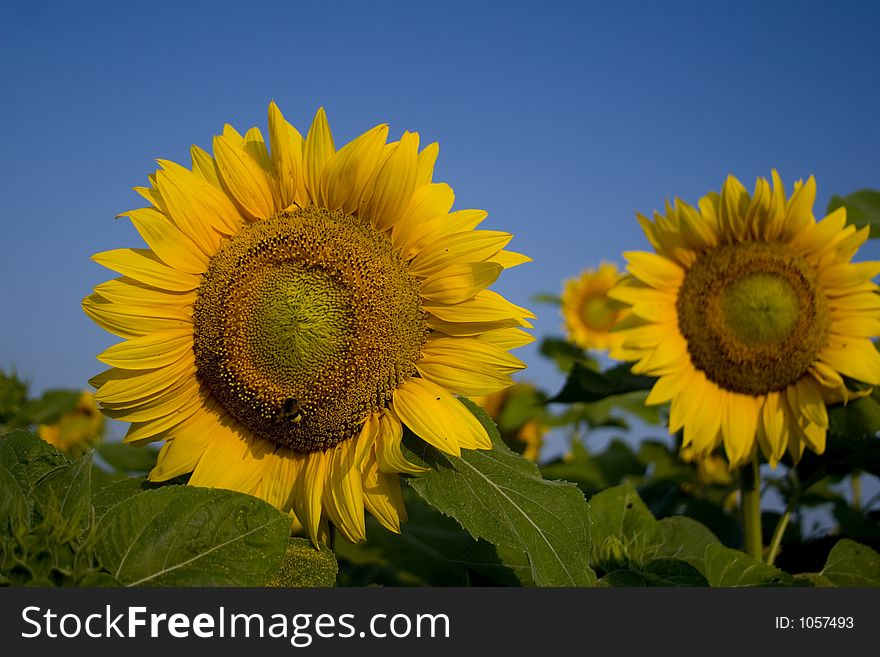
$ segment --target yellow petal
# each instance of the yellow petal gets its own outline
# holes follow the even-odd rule
[[[135,306],[108,302],[97,295],[93,295],[83,300],[82,305],[84,312],[103,328],[120,337],[131,338],[159,332],[192,329],[192,317],[183,311],[167,306]]]
[[[332,135],[323,106],[318,110],[305,140],[303,157],[304,181],[311,202],[315,204],[321,204],[320,185],[322,175],[326,162],[336,153]]]
[[[684,277],[684,271],[679,265],[666,258],[652,253],[642,252],[625,252],[624,255],[627,259],[628,263],[627,269],[640,280],[658,289],[675,288],[679,287]]]
[[[372,193],[361,204],[359,216],[370,222],[373,227],[380,231],[387,231],[400,219],[404,210],[411,200],[416,184],[418,134],[404,133],[400,141],[378,172],[372,184]]]
[[[195,290],[200,284],[200,278],[192,274],[184,273],[167,266],[151,251],[147,249],[117,249],[93,255],[92,260],[112,270],[146,284],[160,289],[174,291],[186,291]]]
[[[397,416],[419,436],[424,440],[444,452],[458,456],[460,452],[460,447],[491,449],[491,442],[482,426],[468,410],[444,388],[423,379],[411,378],[395,390],[392,405]]]
[[[222,182],[241,211],[251,219],[265,219],[281,208],[276,206],[271,183],[266,171],[239,145],[225,136],[215,136],[214,141],[214,152]]]
[[[471,338],[436,338],[430,341],[423,347],[422,356],[415,367],[424,378],[434,382],[457,395],[468,396],[479,396],[500,390],[511,385],[510,374],[525,367],[524,363],[504,350],[486,342]]]
[[[119,277],[97,285],[94,289],[96,294],[109,301],[122,304],[141,305],[161,305],[185,310],[191,307],[195,300],[196,294],[195,289],[184,292],[173,292],[152,287],[128,277]]]
[[[522,326],[527,327],[531,326],[523,319],[535,317],[531,312],[510,302],[491,290],[483,290],[470,299],[456,304],[445,305],[424,303],[422,308],[442,321],[460,323],[500,321],[498,320],[515,319]]]
[[[303,141],[299,132],[289,123],[285,119],[274,101],[269,104],[269,129],[272,159],[278,180],[283,208],[295,203],[304,204],[306,196],[302,179],[303,167]]]
[[[518,348],[534,342],[535,337],[518,328],[502,328],[475,335],[476,339],[488,342],[502,349],[507,350]]]
[[[193,334],[191,330],[170,331],[133,338],[110,347],[97,356],[98,360],[108,365],[125,369],[142,370],[166,366],[175,362],[187,352],[192,349]]]
[[[206,151],[197,146],[193,145],[190,152],[191,153],[192,169],[193,173],[197,175],[217,189],[222,190],[222,187],[214,158]]]
[[[410,270],[414,275],[421,277],[427,277],[440,271],[449,265],[461,262],[476,262],[485,260],[497,254],[512,238],[511,234],[498,231],[490,231],[481,230],[455,233],[440,239],[420,252],[412,262]]]
[[[376,444],[376,452],[379,468],[385,473],[392,474],[396,473],[419,474],[430,469],[415,465],[406,460],[401,451],[402,429],[401,423],[393,411],[389,410],[379,416],[379,429]]]
[[[356,468],[354,462],[354,450],[349,441],[344,441],[328,452],[329,467],[328,476],[324,486],[322,501],[330,519],[341,533],[351,542],[365,541],[364,500],[361,474]]]
[[[366,509],[385,527],[389,530],[396,533],[400,533],[400,522],[407,519],[398,476],[385,474],[379,470],[375,452],[371,450],[364,474],[363,487],[363,499]]]
[[[173,268],[183,272],[199,275],[206,270],[209,258],[200,248],[161,213],[154,209],[144,208],[125,213],[130,219],[147,244],[163,262]]]
[[[151,370],[126,370],[115,368],[109,371],[112,375],[109,379],[101,384],[95,394],[95,399],[100,402],[117,403],[132,402],[157,393],[167,388],[175,385],[184,378],[188,377],[195,378],[195,364],[193,354],[185,354],[176,362],[168,366]]]
[[[318,544],[322,509],[321,499],[328,468],[329,452],[310,452],[304,457],[305,465],[302,469],[301,476],[297,480],[294,494],[291,500],[294,512],[307,531],[313,543]]]
[[[358,207],[364,188],[378,167],[388,133],[388,126],[383,124],[375,127],[350,142],[337,152],[326,162],[321,176],[320,191],[324,207],[331,210],[342,210],[347,213],[353,213]]]
[[[739,466],[748,461],[751,457],[756,435],[759,407],[755,398],[735,393],[727,393],[724,397],[723,408],[710,410],[709,412],[720,412],[723,443],[731,466]]]
[[[871,342],[865,339],[853,339],[844,346],[830,346],[825,348],[820,355],[819,360],[844,375],[872,385],[880,385],[880,354]]]
[[[433,302],[443,304],[455,304],[471,298],[484,289],[495,282],[503,269],[502,265],[490,262],[476,262],[472,263],[460,263],[443,268],[425,279],[420,286],[419,292],[422,297]]]
[[[427,185],[432,182],[434,168],[439,152],[439,147],[438,143],[434,142],[425,147],[418,155],[416,182],[417,186]]]

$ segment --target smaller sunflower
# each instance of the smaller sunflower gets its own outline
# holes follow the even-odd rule
[[[847,225],[845,208],[840,208],[818,222],[812,212],[817,190],[814,179],[796,183],[789,199],[775,170],[771,182],[759,178],[751,196],[737,179],[729,176],[721,191],[702,197],[696,209],[678,199],[652,220],[637,216],[656,253],[627,252],[630,274],[609,295],[631,306],[631,316],[617,326],[623,342],[611,357],[635,361],[632,372],[659,377],[647,400],[650,405],[671,402],[669,428],[673,433],[683,429],[683,450],[697,458],[705,458],[722,444],[732,467],[749,462],[758,446],[773,466],[788,452],[798,461],[805,448],[823,454],[829,422],[826,403],[854,397],[843,377],[880,386],[880,354],[871,340],[880,333],[880,294],[872,279],[880,273],[880,262],[851,262],[870,230]]]
[[[621,337],[609,330],[626,315],[625,305],[608,297],[608,293],[619,281],[621,274],[613,263],[602,263],[598,269],[586,269],[578,277],[568,279],[565,283],[562,298],[561,313],[564,319],[567,338],[576,345],[584,349],[608,350],[620,345]]]
[[[55,423],[38,425],[37,431],[41,439],[62,451],[74,455],[83,454],[94,444],[100,440],[103,434],[104,424],[104,419],[99,410],[92,393],[84,391],[75,407],[60,417]]]

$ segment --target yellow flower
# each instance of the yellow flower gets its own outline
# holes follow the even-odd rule
[[[61,416],[55,423],[47,425],[38,425],[37,432],[41,439],[62,451],[75,455],[84,453],[103,436],[104,420],[99,411],[92,393],[85,390],[74,408]]]
[[[549,429],[535,413],[540,413],[540,404],[534,387],[526,383],[517,383],[512,386],[488,395],[473,397],[473,401],[483,408],[496,424],[503,440],[512,448],[522,454],[524,458],[537,462],[543,442],[543,438]]]
[[[565,282],[562,298],[561,312],[564,319],[567,338],[581,348],[606,350],[619,346],[621,341],[620,335],[609,330],[626,314],[623,304],[609,298],[607,294],[616,284],[621,276],[615,264],[602,263],[598,269],[585,269],[579,277],[569,279]]]
[[[401,453],[402,426],[445,453],[491,448],[485,430],[455,395],[487,394],[510,384],[509,374],[525,366],[507,351],[533,339],[521,330],[534,315],[487,289],[504,269],[530,260],[506,249],[510,233],[475,229],[487,214],[479,209],[450,212],[454,195],[448,184],[431,182],[438,145],[419,150],[419,135],[405,132],[398,142],[386,143],[389,127],[380,124],[337,150],[322,108],[304,138],[272,103],[269,108],[269,145],[255,127],[242,136],[228,125],[213,141],[213,155],[193,146],[191,169],[162,159],[149,188],[137,188],[153,207],[125,212],[148,245],[148,249],[120,249],[98,254],[93,259],[123,276],[100,285],[83,303],[86,313],[106,329],[126,339],[97,356],[112,368],[91,380],[105,415],[131,423],[126,442],[166,440],[150,480],[163,481],[192,471],[191,485],[227,488],[259,496],[282,510],[291,510],[316,543],[325,533],[328,519],[350,540],[364,539],[364,508],[394,532],[405,517],[398,474],[419,472]]]
[[[851,263],[851,259],[868,236],[868,230],[847,226],[843,207],[817,222],[812,212],[816,193],[814,178],[797,183],[789,199],[775,170],[772,184],[760,178],[751,197],[738,180],[729,176],[720,194],[711,193],[700,200],[698,210],[678,200],[651,221],[640,215],[639,220],[656,253],[634,252],[626,254],[631,278],[622,282],[610,295],[631,305],[632,316],[620,325],[623,344],[611,356],[636,361],[632,371],[660,377],[646,401],[651,405],[671,401],[670,432],[684,429],[683,444],[698,459],[722,444],[732,467],[750,460],[757,444],[774,467],[788,449],[796,461],[807,447],[818,453],[824,452],[828,419],[825,402],[850,397],[843,376],[874,385],[880,384],[880,355],[870,340],[880,332],[880,297],[871,279],[880,272],[880,262]]]

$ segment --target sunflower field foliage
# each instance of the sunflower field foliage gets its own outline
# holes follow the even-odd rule
[[[323,108],[303,134],[272,103],[267,136],[226,126],[207,151],[193,145],[189,165],[164,160],[138,191],[148,205],[124,212],[146,246],[99,252],[93,260],[116,273],[81,302],[88,317],[121,340],[97,356],[107,368],[90,379],[91,390],[50,390],[36,398],[13,372],[0,373],[0,586],[665,586],[880,586],[880,321],[879,264],[858,259],[859,246],[880,235],[880,192],[865,190],[832,198],[824,218],[814,216],[816,182],[796,182],[790,195],[776,171],[749,191],[733,177],[693,205],[677,199],[652,217],[637,215],[652,250],[607,255],[606,263],[571,263],[572,277],[534,303],[560,320],[561,335],[542,337],[537,352],[558,370],[565,384],[547,391],[530,379],[516,350],[532,342],[532,313],[489,289],[507,268],[541,265],[508,247],[512,234],[479,228],[485,211],[453,208],[453,187],[433,179],[439,148],[408,132],[393,142],[382,124],[338,148]]]

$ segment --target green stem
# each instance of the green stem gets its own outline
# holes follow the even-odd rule
[[[803,491],[796,472],[792,469],[792,478],[794,482],[794,489],[788,503],[785,511],[778,522],[775,528],[768,551],[766,561],[767,565],[773,565],[778,554],[781,546],[782,539],[789,523],[791,516],[798,503]]]
[[[763,545],[761,521],[761,491],[758,458],[756,454],[752,460],[751,465],[743,467],[740,472],[741,502],[742,519],[744,532],[745,550],[749,555],[758,560],[763,560]]]
[[[851,480],[852,502],[852,508],[857,511],[861,511],[861,480],[860,471],[856,470],[850,476]]]

